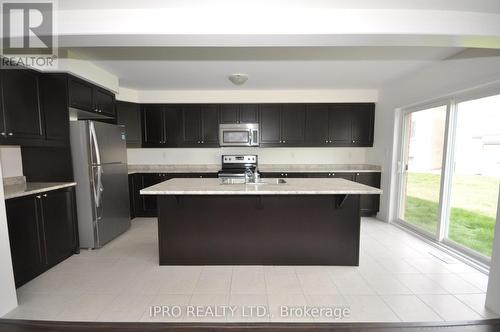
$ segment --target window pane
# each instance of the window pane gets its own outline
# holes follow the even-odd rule
[[[407,120],[408,128],[406,144],[406,162],[407,168],[404,178],[404,190],[402,219],[420,228],[435,234],[437,230],[439,211],[440,187],[446,117],[446,106],[442,106],[407,114]]]
[[[458,243],[487,256],[491,256],[498,201],[498,194],[500,179],[500,95],[458,103],[454,158],[454,168],[451,195],[451,207],[448,231],[448,237]]]

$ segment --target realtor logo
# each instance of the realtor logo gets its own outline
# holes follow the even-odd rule
[[[3,35],[4,41],[3,50],[4,54],[33,54],[35,49],[37,54],[52,54],[53,50],[53,3],[18,3],[7,2],[2,4],[3,20]]]
[[[2,2],[2,67],[17,65],[40,67],[47,66],[52,66],[55,59],[56,41],[54,30],[54,5],[53,1],[31,2]]]

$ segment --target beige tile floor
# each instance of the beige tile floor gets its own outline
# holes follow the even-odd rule
[[[430,254],[437,250],[403,230],[372,218],[362,218],[360,267],[288,266],[157,266],[156,218],[136,218],[129,231],[100,250],[86,251],[72,257],[18,289],[19,306],[4,317],[13,318],[83,321],[274,321],[351,321],[362,322],[385,321],[433,321],[478,319],[495,317],[484,306],[487,276],[460,262],[446,263]],[[305,316],[299,312],[287,317],[280,309],[285,308],[333,308],[337,310],[350,309],[350,315],[337,320],[324,314],[315,318]],[[164,315],[151,316],[150,311],[156,304],[170,311]],[[197,314],[187,312],[188,308],[203,310]],[[223,309],[234,308],[234,313],[228,311],[223,315]],[[262,315],[251,315],[257,308]]]

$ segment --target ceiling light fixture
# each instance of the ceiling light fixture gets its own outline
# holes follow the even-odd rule
[[[245,83],[248,79],[248,74],[236,73],[234,74],[233,74],[228,77],[231,82],[235,85],[239,86]]]

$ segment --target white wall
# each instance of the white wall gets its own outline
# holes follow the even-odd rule
[[[334,164],[357,163],[365,163],[367,154],[370,148],[240,148],[236,148],[205,148],[201,149],[195,148],[188,149],[180,148],[169,148],[157,149],[153,148],[143,149],[128,149],[128,163],[132,165],[179,164],[177,165],[194,164],[220,164],[222,154],[238,154],[245,153],[258,155],[260,164]]]
[[[419,103],[427,102],[437,98],[449,96],[474,87],[486,86],[500,81],[500,56],[489,56],[481,57],[474,51],[466,51],[458,56],[432,65],[395,81],[384,87],[379,92],[379,99],[376,106],[375,119],[375,141],[373,150],[369,152],[367,158],[370,163],[380,164],[384,170],[382,174],[382,187],[383,191],[380,210],[378,217],[386,221],[392,221],[397,191],[396,192],[397,139],[399,135],[397,128],[398,119],[396,109]]]
[[[7,221],[4,200],[3,179],[0,175],[0,317],[6,314],[17,306],[17,299],[14,281],[8,233]],[[2,173],[3,164],[0,169],[0,173]]]
[[[0,146],[0,157],[2,172],[4,178],[10,177],[23,176],[22,160],[21,153],[21,148],[18,146]]]
[[[491,262],[491,268],[489,274],[489,278],[486,301],[486,307],[500,316],[500,210],[498,208],[497,213],[493,251]],[[500,206],[500,194],[499,192],[498,206]]]
[[[120,93],[115,97],[119,100],[132,101],[143,103],[255,103],[306,102],[321,102],[325,103],[336,102],[376,102],[378,97],[378,91],[375,89],[350,89],[310,90],[247,90],[243,89],[229,90],[165,90],[161,91],[147,90],[142,90],[136,91],[129,89],[120,89]]]

